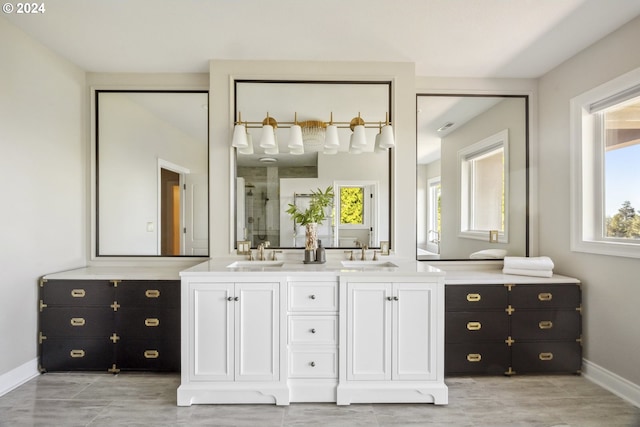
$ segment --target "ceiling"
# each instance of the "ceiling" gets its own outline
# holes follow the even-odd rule
[[[1,14],[7,19],[41,42],[86,71],[99,72],[207,72],[209,59],[249,60],[396,61],[415,63],[417,76],[536,78],[640,14],[640,0],[445,0],[319,0],[56,0],[45,3],[46,12],[38,15]]]

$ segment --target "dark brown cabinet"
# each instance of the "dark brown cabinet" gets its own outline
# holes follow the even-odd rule
[[[179,371],[180,367],[180,280],[90,280],[42,279],[39,292],[39,350],[41,371],[67,371],[82,370],[118,372],[122,370]]]
[[[447,285],[445,291],[445,371],[446,375],[465,374],[504,374],[508,375],[530,373],[580,373],[582,358],[581,324],[582,320],[581,291],[579,283],[554,283],[550,284],[515,284]]]

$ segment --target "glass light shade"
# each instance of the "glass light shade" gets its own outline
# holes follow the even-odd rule
[[[357,147],[364,148],[367,144],[366,136],[365,131],[365,127],[362,125],[356,125],[352,134],[351,147]]]
[[[246,135],[248,145],[244,148],[238,148],[238,153],[244,155],[249,155],[254,154],[254,151],[252,139],[252,135],[248,133]]]
[[[395,146],[394,136],[393,133],[393,129],[391,125],[386,125],[382,127],[380,139],[380,148],[387,149]]]
[[[360,146],[354,145],[354,136],[355,132],[351,134],[350,141],[350,146],[349,153],[354,154],[361,154],[362,152],[362,147]]]
[[[381,137],[381,133],[377,133],[379,134],[376,134],[374,146],[374,152],[377,153],[382,153],[387,151],[387,149],[380,146]]]
[[[274,140],[274,142],[275,142],[273,147],[265,148],[264,150],[265,154],[272,155],[279,154],[279,145],[276,137]]]
[[[290,131],[290,138],[288,143],[288,147],[293,151],[294,150],[298,151],[301,149],[303,151],[303,142],[302,129],[298,124],[291,126]]]
[[[238,148],[246,148],[248,145],[247,136],[245,125],[241,124],[235,125],[232,140],[232,146]]]
[[[326,126],[325,137],[325,141],[324,146],[326,150],[324,151],[331,150],[337,150],[339,148],[340,144],[338,133],[338,127],[334,124]]]
[[[264,125],[262,129],[262,133],[259,146],[266,149],[269,148],[273,148],[276,146],[275,135],[273,126],[269,125]]]

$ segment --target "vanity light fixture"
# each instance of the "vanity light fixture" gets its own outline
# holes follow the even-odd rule
[[[242,122],[240,112],[238,115],[238,120],[235,124],[234,129],[232,142],[232,146],[238,148],[247,148],[248,144],[246,126]]]
[[[297,113],[295,113],[294,125],[291,126],[290,131],[290,138],[288,143],[288,147],[292,154],[304,154],[304,147],[302,127],[298,124],[297,117]]]
[[[275,130],[277,127],[277,121],[271,117],[270,118],[267,112],[267,117],[263,120],[262,125],[262,133],[260,141],[260,147],[267,149],[268,148],[273,148],[276,146],[275,135]]]
[[[334,122],[332,112],[328,123],[320,120],[309,120],[298,122],[296,111],[293,122],[283,122],[279,123],[267,113],[266,117],[262,122],[242,121],[238,111],[238,120],[235,125],[233,135],[232,146],[238,148],[238,154],[252,154],[249,144],[247,129],[262,127],[262,133],[259,145],[268,155],[274,155],[279,153],[276,130],[278,127],[291,129],[287,146],[290,154],[304,154],[306,146],[316,152],[319,146],[324,154],[336,154],[340,148],[338,133],[338,128],[350,128],[352,132],[349,145],[349,153],[362,153],[368,145],[366,136],[365,128],[378,127],[379,131],[374,148],[374,152],[382,152],[390,148],[395,147],[395,143],[392,126],[389,119],[389,114],[385,112],[385,122],[379,122],[375,125],[367,125],[360,115],[347,122]]]
[[[246,134],[247,142],[247,147],[243,148],[238,148],[238,152],[241,154],[246,155],[250,155],[254,154],[254,148],[253,146],[252,135],[248,133]]]

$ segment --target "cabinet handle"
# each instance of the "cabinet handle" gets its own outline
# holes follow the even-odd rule
[[[81,358],[85,356],[85,351],[83,350],[71,350],[70,352],[70,356],[73,358]]]
[[[316,332],[316,329],[314,328],[313,328],[309,331],[313,334],[317,333]]]
[[[228,298],[227,296],[227,301],[233,301],[233,297],[229,296]]]
[[[551,321],[540,321],[539,324],[539,328],[542,329],[551,329],[553,326],[553,322]]]
[[[471,293],[473,294],[467,294],[466,299],[470,302],[477,302],[481,300],[481,295],[476,293]]]
[[[549,361],[553,359],[553,353],[549,352],[545,352],[547,353],[540,353],[539,355],[539,359],[542,361]]]
[[[71,318],[70,320],[70,324],[75,327],[78,326],[84,326],[85,324],[85,319],[83,318]]]
[[[87,292],[83,289],[74,289],[72,290],[71,291],[71,296],[75,298],[80,298],[85,297],[86,293]]]
[[[481,329],[481,322],[477,322],[473,321],[475,322],[468,322],[467,325],[467,329],[471,331],[476,331]]]
[[[399,299],[399,297],[398,296],[394,296],[393,299],[394,301],[398,301]]]
[[[385,298],[389,301],[392,301],[393,299],[393,298],[389,296]]]
[[[313,294],[309,296],[310,299],[315,300],[316,298],[317,297]]]
[[[317,364],[313,361],[309,363],[311,364],[310,365],[311,367],[315,367],[316,365]]]
[[[148,359],[154,359],[159,357],[159,352],[156,350],[146,350],[144,353],[144,357]]]
[[[480,362],[482,358],[481,354],[468,354],[467,357],[467,361],[470,362]]]
[[[538,295],[538,299],[541,301],[551,301],[552,299],[552,293],[539,293]]]
[[[148,298],[156,298],[160,297],[160,292],[159,290],[149,289],[147,291],[146,289],[145,296]]]
[[[234,301],[238,301],[239,299],[239,298],[237,295],[235,298],[234,296]]]
[[[145,326],[150,327],[155,327],[159,326],[159,319],[155,318],[149,318],[145,319]]]

